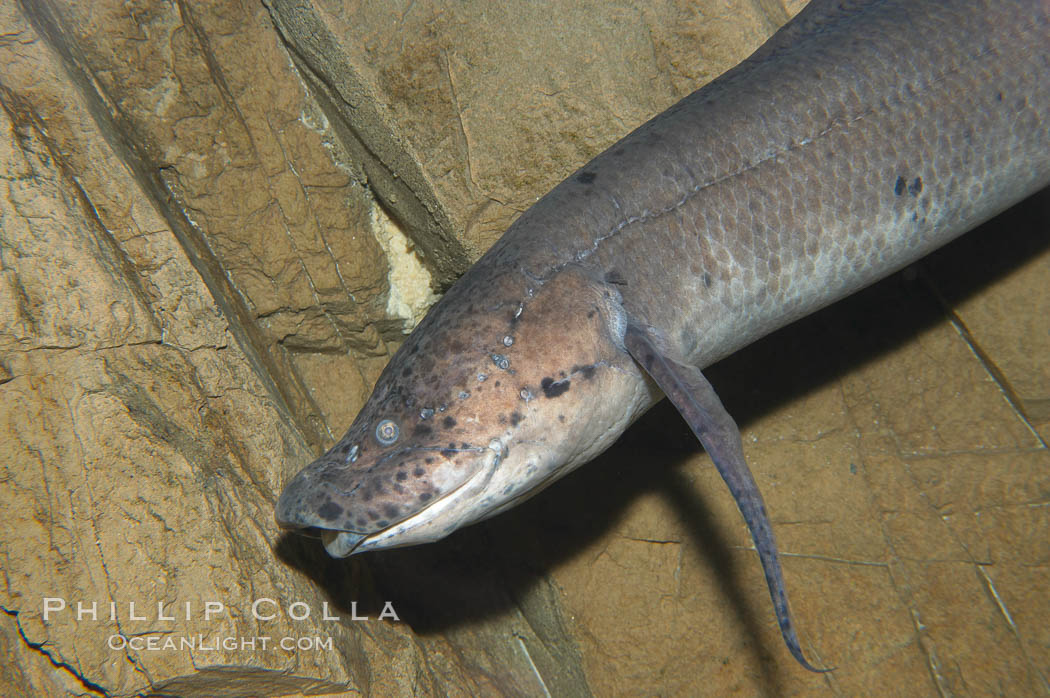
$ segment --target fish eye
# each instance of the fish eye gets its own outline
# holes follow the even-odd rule
[[[399,427],[395,421],[388,419],[384,419],[378,423],[375,431],[375,435],[378,442],[383,445],[390,445],[396,442],[399,436]]]

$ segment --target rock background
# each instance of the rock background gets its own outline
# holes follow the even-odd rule
[[[807,652],[840,670],[818,678],[799,670],[781,646],[748,535],[714,470],[666,404],[658,406],[607,455],[517,510],[434,545],[333,562],[312,542],[278,534],[271,509],[283,481],[345,430],[405,329],[536,197],[633,127],[745,57],[804,3],[769,1],[622,4],[398,2],[24,0],[0,3],[0,463],[2,591],[0,693],[18,695],[536,694],[686,694],[1041,693],[1050,685],[1050,451],[1050,199],[1045,192],[903,274],[756,344],[709,372],[741,427],[786,556],[786,575]],[[332,639],[332,649],[222,648],[221,638]],[[118,636],[200,639],[195,650],[111,649]],[[274,621],[252,618],[255,599],[273,599],[284,609]],[[43,597],[65,598],[70,607],[44,621]],[[96,603],[97,619],[73,617],[76,602]],[[205,619],[207,601],[222,601],[226,612]],[[402,620],[377,618],[389,600]]]

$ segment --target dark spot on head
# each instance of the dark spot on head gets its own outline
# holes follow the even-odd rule
[[[523,419],[523,415],[518,412],[511,413],[510,419],[511,425],[516,427]]]
[[[898,176],[894,186],[894,191],[895,195],[899,196],[903,194],[907,187],[907,183],[903,176]]]
[[[547,398],[555,398],[565,393],[570,387],[571,381],[567,379],[555,382],[550,377],[546,377],[541,380],[541,387],[544,393]]]
[[[576,180],[582,184],[587,185],[593,183],[597,176],[594,172],[584,171],[577,175]]]
[[[318,510],[318,515],[327,521],[334,521],[340,517],[343,513],[343,508],[331,500],[327,500]]]
[[[425,502],[429,501],[432,497],[432,494],[429,492],[425,492],[419,495],[419,499],[421,502]]]
[[[405,489],[402,485],[398,484],[394,484],[394,489],[397,494],[402,495],[405,493]]]
[[[454,445],[450,445],[452,446],[448,449],[443,449],[440,453],[447,458],[451,459],[455,456],[456,452],[454,449]]]
[[[355,519],[355,524],[360,527],[364,527],[367,526],[367,520],[363,517],[357,517],[359,518]]]
[[[412,368],[411,366],[407,366],[402,370],[401,375],[403,377],[408,377],[412,375]]]
[[[408,476],[407,472],[402,470],[397,472],[396,476],[396,480],[400,482],[404,482]]]
[[[909,193],[914,197],[918,195],[922,190],[923,184],[921,177],[917,177],[909,184],[908,189]]]
[[[500,387],[501,383],[500,381],[496,381],[494,385],[496,386],[494,387]]]
[[[448,447],[450,449],[455,449],[456,447],[454,442],[449,442]]]
[[[572,367],[572,374],[581,374],[585,380],[589,380],[594,377],[596,370],[594,365],[576,365]]]
[[[447,416],[441,421],[445,429],[450,429],[456,426],[457,424],[456,420],[452,416]]]
[[[466,442],[461,442],[461,443],[460,447],[463,449],[469,449],[471,445]]]
[[[370,488],[366,488],[362,493],[363,501],[367,502],[371,501],[373,497],[373,493]]]
[[[413,471],[413,475],[418,478],[425,476],[425,470],[421,466],[417,466]]]
[[[595,310],[591,309],[593,310],[588,311],[587,316],[588,320],[589,319],[593,318],[595,314]]]
[[[418,423],[413,430],[416,435],[426,436],[432,433],[432,429],[429,425],[422,423]]]
[[[431,457],[426,457],[424,460],[426,464],[432,464],[434,461],[435,460]]]
[[[379,519],[379,515],[376,511],[372,510],[368,510],[367,509],[366,514],[372,521],[377,521],[375,520]]]
[[[389,526],[389,522],[385,519],[381,519],[376,522],[376,526],[380,527],[381,528],[385,528]]]
[[[560,422],[564,423],[565,419],[565,415],[563,414],[559,414],[558,417],[559,422]]]
[[[399,513],[399,508],[395,505],[391,503],[388,503],[383,506],[383,512],[385,516],[392,519],[397,517]]]

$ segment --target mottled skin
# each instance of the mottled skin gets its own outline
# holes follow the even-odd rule
[[[475,266],[425,318],[386,367],[370,400],[342,440],[289,483],[278,506],[279,521],[369,535],[366,539],[333,541],[327,546],[333,554],[402,545],[438,540],[455,529],[509,507],[604,450],[643,411],[660,397],[644,379],[632,360],[617,346],[618,296],[575,270],[568,270],[541,284],[518,274],[484,274],[484,266]],[[378,427],[391,421],[399,431],[397,442],[385,446],[375,434]]]
[[[531,207],[435,307],[393,358],[355,422],[340,443],[290,481],[277,506],[282,526],[321,530],[332,555],[431,541],[513,505],[606,449],[634,419],[663,395],[648,375],[661,383],[702,439],[705,415],[719,413],[698,370],[775,329],[888,275],[1050,182],[1050,0],[865,1],[837,3],[816,0],[744,63],[647,123],[591,162]],[[790,624],[771,533],[760,541],[768,522],[753,482],[734,492],[758,542],[785,639],[803,664]],[[682,403],[696,393],[696,410]]]

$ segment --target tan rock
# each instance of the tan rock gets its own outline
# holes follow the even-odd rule
[[[779,6],[764,16],[749,2],[582,3],[571,0],[547,3],[473,1],[464,3],[267,0],[303,76],[315,90],[339,133],[367,172],[372,189],[419,244],[442,282],[447,282],[492,244],[520,212],[578,167],[638,125],[741,60],[789,17]]]
[[[0,4],[0,183],[0,486],[3,571],[0,690],[5,695],[277,695],[336,692],[382,695],[859,694],[1034,694],[1045,688],[1050,652],[1047,432],[1050,262],[1046,195],[924,262],[918,281],[895,278],[753,346],[709,372],[741,426],[782,547],[793,604],[809,654],[840,669],[823,677],[800,671],[781,646],[750,539],[719,478],[667,405],[660,406],[609,453],[522,507],[434,545],[333,562],[311,541],[277,534],[271,509],[282,482],[347,427],[408,323],[535,198],[637,124],[744,57],[789,15],[779,3],[514,3],[196,2],[44,1]],[[309,650],[278,647],[282,637],[332,643]],[[223,648],[221,638],[255,638],[255,647]],[[193,649],[164,649],[165,640],[194,641]],[[402,620],[378,618],[388,600]]]

